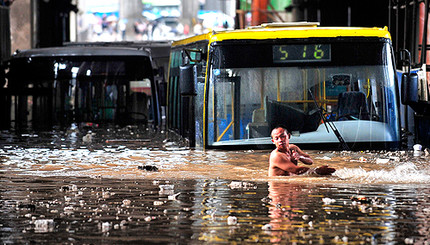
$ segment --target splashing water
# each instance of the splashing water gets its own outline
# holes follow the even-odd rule
[[[269,151],[205,151],[189,149],[183,145],[169,134],[145,130],[143,133],[136,133],[136,128],[126,130],[122,129],[102,131],[92,130],[93,137],[91,142],[82,141],[71,144],[66,140],[60,140],[52,146],[52,142],[42,136],[33,135],[25,147],[11,144],[5,145],[0,149],[0,161],[2,165],[0,171],[17,174],[47,176],[70,176],[115,178],[150,179],[181,178],[186,179],[203,178],[217,178],[267,181],[273,179],[290,182],[337,183],[360,183],[373,184],[402,183],[409,184],[413,183],[420,184],[430,183],[430,173],[428,157],[424,154],[418,156],[406,151],[390,152],[353,152],[347,151],[335,152],[326,152],[308,151],[315,160],[315,166],[328,165],[337,169],[333,177],[316,177],[304,176],[268,178],[267,174]],[[38,143],[40,147],[35,147],[33,142],[51,142],[48,146]],[[88,135],[87,131],[82,133],[75,130],[72,135]],[[158,171],[145,171],[152,168]],[[64,139],[67,136],[54,137]]]
[[[419,170],[416,164],[409,162],[404,162],[406,163],[401,163],[389,170],[365,170],[361,167],[357,168],[346,168],[340,169],[336,171],[335,175],[343,180],[351,182],[368,183],[408,183],[406,184],[415,183],[424,183],[422,184],[430,183],[430,169],[423,169]]]

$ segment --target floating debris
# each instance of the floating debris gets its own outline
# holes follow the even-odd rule
[[[406,243],[404,244],[414,244],[414,239],[412,238],[405,238],[404,242]]]
[[[315,157],[315,159],[327,160],[331,160],[331,157],[325,156],[321,157]]]
[[[40,233],[53,232],[54,228],[54,220],[52,219],[41,219],[39,220],[35,220],[34,223],[35,227],[34,231],[37,233]]]
[[[124,207],[125,205],[126,207],[130,206],[131,202],[132,201],[128,199],[124,199],[122,202]]]
[[[19,204],[18,207],[18,209],[27,209],[31,211],[32,212],[34,212],[36,208],[37,207],[33,204]]]
[[[360,196],[362,195],[359,196],[355,196],[351,197],[351,199],[354,203],[355,202],[362,204],[367,204],[371,203],[371,200],[364,196]]]
[[[60,191],[65,192],[72,191],[76,191],[74,192],[78,191],[78,189],[77,185],[73,184],[71,185],[66,185],[61,187],[60,190]]]
[[[231,189],[235,189],[250,188],[254,187],[254,185],[252,183],[239,181],[232,181],[229,185]]]
[[[111,229],[111,225],[112,226],[110,222],[103,222],[101,226],[101,229],[103,233],[107,232]]]
[[[88,132],[84,137],[83,135],[82,141],[85,143],[90,143],[92,142],[93,136],[92,132]]]
[[[262,230],[266,230],[266,231],[274,229],[272,228],[274,227],[270,224],[264,224],[266,225],[262,226]]]
[[[327,198],[322,198],[323,203],[326,205],[328,205],[336,202],[336,200],[335,199]]]
[[[155,206],[159,206],[164,204],[164,202],[162,201],[154,201],[153,204]]]
[[[74,207],[72,206],[67,206],[62,210],[64,210],[64,214],[69,215],[73,214],[74,210]]]
[[[159,193],[161,195],[173,195],[174,193],[174,185],[159,185],[160,190]]]
[[[138,166],[139,171],[140,170],[151,171],[158,171],[158,167],[151,165],[145,165],[141,166]]]
[[[174,189],[174,185],[159,185],[160,190],[173,190]]]
[[[377,159],[376,160],[376,164],[387,164],[390,160],[391,159],[387,159],[379,158]]]
[[[414,151],[421,151],[422,149],[422,145],[418,144],[415,144],[413,147]]]
[[[168,200],[178,200],[176,198],[182,193],[175,193],[177,194],[170,195],[168,196]]]
[[[261,201],[265,203],[270,203],[272,201],[270,197],[267,196],[261,199]]]
[[[126,220],[122,220],[120,223],[121,230],[122,229],[126,228],[124,227],[128,225],[128,224]]]
[[[112,194],[108,191],[103,191],[102,194],[102,198],[106,199],[112,196]]]
[[[237,223],[237,217],[233,216],[228,216],[227,220],[227,224],[230,225],[236,225]]]

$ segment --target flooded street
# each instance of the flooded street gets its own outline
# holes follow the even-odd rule
[[[397,243],[404,244],[429,244],[428,237],[430,226],[430,173],[428,152],[423,151],[415,154],[411,151],[384,152],[308,151],[315,161],[315,167],[327,164],[338,169],[331,177],[301,176],[268,178],[267,174],[269,150],[253,151],[204,151],[187,149],[173,133],[159,132],[133,127],[102,129],[92,125],[72,125],[68,130],[43,133],[28,133],[12,134],[1,131],[0,166],[0,236],[3,244],[22,243],[68,244],[139,243],[195,244],[204,243],[269,243],[300,244],[304,243],[375,244]]]

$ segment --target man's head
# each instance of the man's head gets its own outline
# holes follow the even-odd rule
[[[290,135],[288,131],[285,128],[281,127],[276,127],[278,128],[274,128],[271,133],[272,141],[276,146],[278,150],[287,150],[289,146],[289,141]]]

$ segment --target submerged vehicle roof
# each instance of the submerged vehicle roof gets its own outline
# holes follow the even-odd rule
[[[103,42],[69,42],[63,43],[64,46],[71,47],[124,47],[133,48],[141,50],[145,50],[151,53],[151,58],[156,58],[169,57],[170,53],[170,49],[172,41],[170,40],[146,40],[144,41],[125,41]]]
[[[214,31],[180,40],[173,42],[171,46],[176,46],[185,45],[192,42],[207,40],[211,42],[237,39],[241,40],[264,39],[306,38],[327,37],[372,37],[392,39],[387,27],[382,28],[376,27],[321,27],[315,22],[310,23],[306,22],[296,22],[294,23],[271,23],[245,29],[220,31]]]
[[[68,46],[64,47],[59,47],[39,48],[24,50],[18,50],[11,58],[50,57],[66,57],[70,56],[74,57],[85,56],[141,56],[150,56],[148,51],[136,48],[120,47],[115,47],[85,46],[86,47],[78,46]]]

